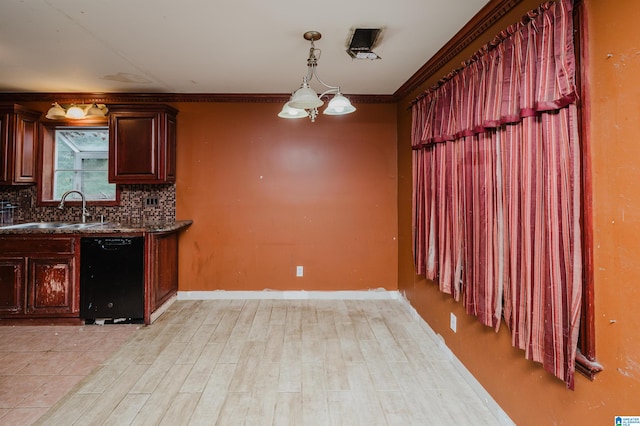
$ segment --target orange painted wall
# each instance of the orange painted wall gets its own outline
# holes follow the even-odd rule
[[[591,151],[593,181],[591,189],[593,196],[593,234],[596,346],[597,359],[605,368],[592,382],[577,374],[575,391],[566,390],[562,382],[552,377],[536,364],[525,360],[522,352],[511,347],[510,337],[505,327],[497,334],[481,325],[448,296],[438,292],[435,285],[413,274],[411,247],[411,183],[410,116],[403,107],[414,97],[436,81],[429,82],[401,102],[398,109],[398,152],[399,288],[436,332],[442,335],[451,349],[518,425],[613,425],[615,415],[640,415],[640,284],[640,168],[637,163],[640,158],[640,34],[637,23],[640,19],[640,9],[637,0],[584,0],[588,20],[587,83],[590,94],[587,106],[590,110],[588,135]],[[488,38],[540,3],[525,0],[508,16],[487,32]],[[447,65],[451,70],[480,46],[476,45],[469,48]],[[452,311],[458,318],[458,333],[449,330],[449,316]],[[444,69],[435,79],[447,73]]]
[[[354,114],[341,117],[319,116],[314,124],[308,120],[286,120],[276,117],[282,105],[273,103],[178,103],[178,142],[177,219],[193,219],[194,223],[180,239],[180,291],[233,290],[356,290],[378,288],[397,289],[397,217],[396,106],[392,104],[362,104]],[[295,277],[296,265],[304,266],[304,277]]]

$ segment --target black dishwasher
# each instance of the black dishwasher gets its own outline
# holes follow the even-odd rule
[[[102,318],[108,322],[141,322],[144,316],[144,237],[101,237],[89,238],[81,238],[80,297],[80,317],[90,323]]]

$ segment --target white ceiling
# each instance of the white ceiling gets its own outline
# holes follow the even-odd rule
[[[114,92],[137,93],[241,93],[284,94],[297,89],[306,70],[306,61],[310,45],[302,36],[308,29],[322,32],[322,39],[315,43],[322,51],[317,73],[327,84],[340,85],[345,94],[392,94],[416,72],[486,4],[488,0],[329,0],[310,2],[295,0],[95,0],[2,0],[0,6],[0,92]],[[351,28],[383,27],[381,41],[375,51],[382,60],[353,60],[345,51]]]

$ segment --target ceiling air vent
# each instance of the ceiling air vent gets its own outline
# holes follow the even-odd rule
[[[382,30],[381,28],[354,28],[352,31],[346,52],[354,59],[381,59],[378,55],[372,51],[379,41]]]

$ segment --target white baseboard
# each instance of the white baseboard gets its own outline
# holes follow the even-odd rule
[[[317,300],[380,300],[397,299],[401,297],[398,291],[390,291],[383,289],[369,289],[371,290],[353,291],[280,291],[274,290],[252,291],[227,291],[223,290],[205,291],[178,291],[178,300],[215,300],[232,299],[263,300],[304,300],[308,299]]]

